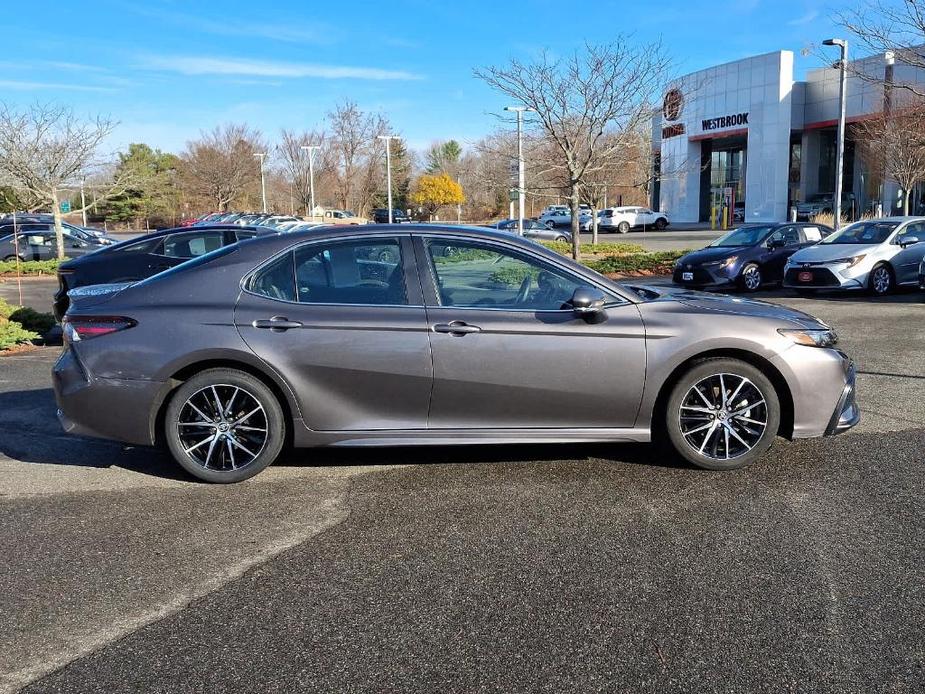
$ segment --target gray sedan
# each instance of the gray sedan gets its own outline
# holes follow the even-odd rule
[[[255,238],[203,255],[138,283],[94,286],[72,290],[64,325],[66,347],[52,372],[60,419],[66,431],[144,445],[164,441],[179,465],[207,482],[236,482],[254,475],[276,459],[287,441],[297,447],[657,441],[697,467],[725,470],[746,466],[764,454],[778,435],[797,438],[836,434],[856,425],[855,370],[827,326],[811,316],[784,307],[738,298],[620,285],[533,242],[485,229],[418,225],[396,228],[379,225],[334,228]]]
[[[523,237],[531,239],[553,241],[567,243],[571,243],[571,233],[562,229],[550,228],[532,219],[524,219],[523,224]],[[507,219],[494,224],[494,228],[509,233],[517,233],[518,227],[518,219]]]
[[[48,260],[57,258],[57,242],[54,230],[49,230],[47,225],[17,225],[17,234],[13,234],[12,229],[0,230],[0,260],[15,260],[18,254],[20,261],[35,260]],[[66,258],[74,258],[99,249],[110,243],[86,238],[79,238],[65,231],[64,236],[64,253]]]

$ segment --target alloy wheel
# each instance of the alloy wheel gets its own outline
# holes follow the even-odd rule
[[[888,268],[884,266],[881,266],[874,269],[871,279],[872,288],[876,294],[880,295],[885,294],[890,290],[892,282],[892,277]]]
[[[700,455],[716,460],[730,460],[746,455],[757,445],[764,435],[768,425],[768,409],[766,400],[760,389],[749,379],[736,374],[720,373],[706,377],[694,384],[688,391],[681,402],[679,414],[680,431],[687,444]]]
[[[204,387],[189,397],[180,409],[176,423],[178,437],[185,453],[191,461],[207,470],[219,471],[240,469],[250,464],[259,457],[268,440],[268,418],[263,406],[253,394],[240,386],[225,384],[217,384]]]
[[[755,265],[748,265],[743,272],[743,283],[746,289],[750,291],[755,291],[760,287],[762,280],[760,269]]]

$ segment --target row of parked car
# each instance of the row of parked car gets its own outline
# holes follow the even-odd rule
[[[824,290],[867,290],[876,295],[885,295],[900,286],[925,286],[925,217],[890,217],[856,222],[837,231],[821,224],[796,222],[743,225],[723,235],[705,248],[681,257],[674,266],[673,283],[693,288],[709,288],[738,287],[747,291],[756,291],[769,284],[785,286],[805,295]]]
[[[667,228],[670,222],[667,213],[637,206],[620,206],[597,210],[598,229],[605,232],[627,233],[634,229],[653,229],[661,231]],[[536,222],[550,230],[563,226],[570,226],[572,217],[570,207],[566,205],[551,205],[544,209]],[[590,206],[583,204],[579,206],[579,228],[583,231],[589,231],[593,228],[594,211]]]
[[[53,259],[57,257],[57,244],[53,217],[49,214],[17,214],[15,218],[10,214],[0,218],[0,260],[13,261],[18,257],[21,261]],[[100,230],[78,226],[67,222],[62,222],[65,256],[70,258],[78,257],[117,242]]]

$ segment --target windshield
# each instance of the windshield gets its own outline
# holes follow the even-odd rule
[[[888,221],[871,221],[869,222],[859,222],[851,225],[830,235],[821,241],[822,244],[880,244],[887,240],[898,225],[898,222]]]
[[[717,239],[710,244],[709,247],[730,247],[753,246],[763,241],[772,228],[769,226],[751,226],[734,229],[727,234]]]

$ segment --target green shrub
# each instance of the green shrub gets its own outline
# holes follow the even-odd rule
[[[641,253],[646,251],[641,245],[633,243],[611,242],[603,242],[598,244],[586,243],[582,243],[580,247],[582,254],[600,255],[611,255]],[[571,245],[567,243],[561,242],[541,241],[542,245],[560,254],[570,256],[572,251]]]
[[[30,261],[20,262],[18,270],[23,275],[54,275],[61,261],[56,260]],[[15,260],[5,260],[0,262],[0,276],[7,275],[16,275],[17,271],[17,264]]]
[[[657,272],[669,273],[675,261],[686,252],[680,251],[664,251],[660,252],[642,253],[627,255],[613,255],[602,258],[590,259],[583,263],[592,269],[603,274],[610,273]]]
[[[9,315],[9,319],[18,323],[26,330],[33,331],[40,335],[44,335],[55,326],[56,320],[52,314],[39,312],[29,307],[24,307],[16,310]]]
[[[18,307],[12,305],[2,298],[0,298],[0,322],[4,322],[4,319],[8,319],[12,314]]]
[[[25,329],[17,322],[4,319],[0,321],[0,351],[8,350],[18,345],[26,344],[40,337],[37,333]]]

